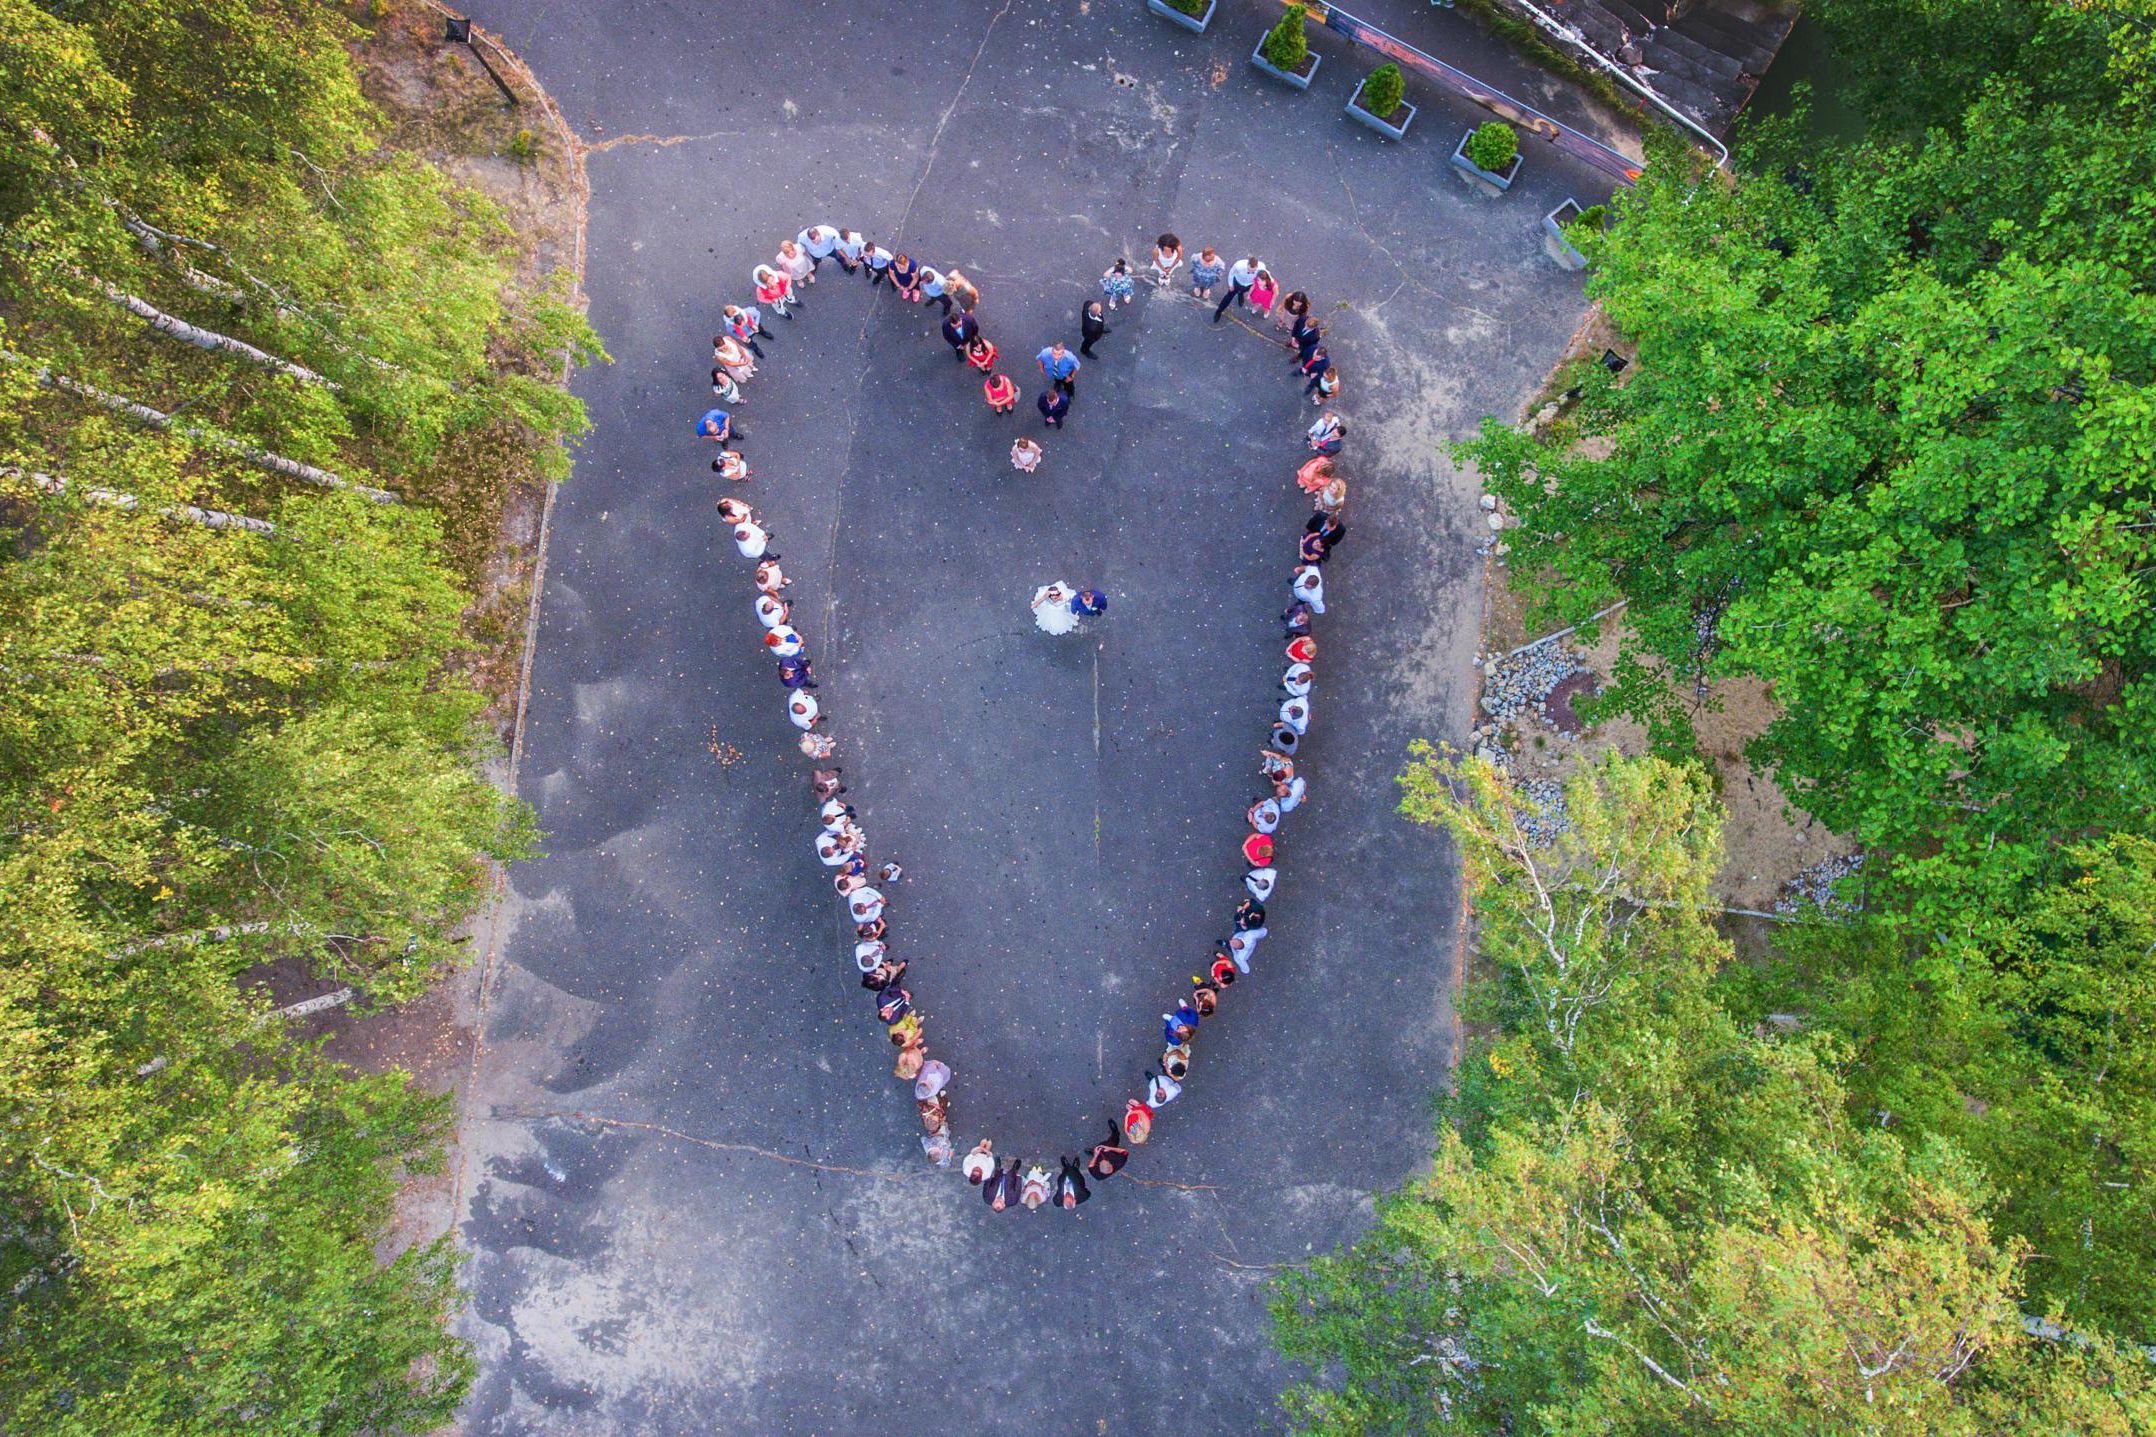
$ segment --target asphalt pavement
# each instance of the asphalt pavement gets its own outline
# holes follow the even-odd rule
[[[1394,146],[1346,120],[1340,106],[1373,61],[1314,31],[1326,68],[1307,95],[1277,87],[1243,61],[1277,6],[1225,0],[1208,36],[1188,37],[1131,0],[941,0],[903,8],[528,0],[478,8],[545,80],[592,150],[588,293],[615,363],[578,379],[596,427],[556,505],[520,780],[547,833],[546,855],[516,868],[463,1133],[471,1332],[483,1366],[464,1424],[471,1433],[1255,1433],[1280,1426],[1264,1293],[1271,1272],[1351,1237],[1430,1150],[1429,1096],[1445,1079],[1458,892],[1448,849],[1395,816],[1395,777],[1414,738],[1459,738],[1469,725],[1484,518],[1442,446],[1527,396],[1582,315],[1581,283],[1544,254],[1539,218],[1563,197],[1603,198],[1595,177],[1541,152],[1502,198],[1472,188],[1446,161],[1476,113],[1412,84],[1416,129]],[[1006,462],[1015,432],[1036,433],[1034,350],[1065,336],[1113,255],[1140,261],[1157,231],[1263,259],[1317,299],[1345,377],[1349,538],[1329,565],[1306,805],[1284,825],[1271,940],[1201,1037],[1189,1085],[1129,1167],[1079,1211],[991,1214],[957,1175],[931,1171],[812,843],[813,810],[740,561],[711,510],[710,446],[692,438],[718,312],[783,236],[825,220],[970,274],[1026,406],[994,417],[924,311],[827,267],[737,408],[757,478],[742,491],[774,527],[852,793],[879,853],[906,864],[890,918],[936,1050],[956,1068],[956,1132],[1049,1161],[1100,1136],[1160,1051],[1160,1021],[1240,897],[1238,845],[1281,669],[1279,614],[1306,504],[1291,483],[1311,411],[1272,337],[1145,287],[1081,374],[1072,419],[1031,477]],[[1107,590],[1111,612],[1065,640],[1035,632],[1026,600],[1054,577]]]

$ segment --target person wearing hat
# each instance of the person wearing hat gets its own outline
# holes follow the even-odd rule
[[[1153,1109],[1140,1099],[1134,1098],[1128,1101],[1122,1123],[1122,1130],[1125,1141],[1132,1146],[1142,1145],[1148,1140],[1153,1116]]]
[[[805,646],[798,632],[789,626],[783,624],[767,630],[763,641],[776,657],[785,658],[801,655]]]
[[[813,729],[821,720],[820,707],[814,696],[803,691],[793,691],[787,705],[789,719],[796,727],[805,731]]]
[[[1246,873],[1245,880],[1246,887],[1253,897],[1262,902],[1271,896],[1277,881],[1277,870],[1270,866],[1252,868]]]
[[[1130,1154],[1128,1148],[1122,1145],[1120,1130],[1112,1123],[1108,1137],[1103,1141],[1095,1144],[1089,1151],[1085,1167],[1096,1180],[1104,1180],[1116,1174],[1128,1161]]]
[[[1242,843],[1241,850],[1246,863],[1252,867],[1263,867],[1271,862],[1274,852],[1274,841],[1268,831],[1257,831],[1248,835]]]
[[[754,602],[755,615],[767,630],[786,626],[791,608],[784,600],[759,591]]]
[[[961,1164],[961,1170],[969,1184],[978,1186],[985,1182],[996,1170],[992,1140],[984,1138],[966,1155]]]
[[[1066,1155],[1060,1158],[1060,1171],[1053,1194],[1054,1203],[1066,1210],[1073,1210],[1089,1199],[1090,1195],[1084,1172],[1074,1157]]]
[[[1276,831],[1282,813],[1276,800],[1268,796],[1254,802],[1246,812],[1246,817],[1252,828],[1260,835],[1269,835]],[[1250,849],[1246,840],[1246,857]]]

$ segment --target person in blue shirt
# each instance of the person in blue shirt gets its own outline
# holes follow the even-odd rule
[[[728,412],[716,407],[705,412],[696,423],[697,436],[719,442],[743,440],[747,437],[732,424]]]
[[[1059,341],[1039,352],[1037,359],[1044,376],[1055,389],[1068,393],[1074,393],[1074,378],[1081,366],[1080,360]]]

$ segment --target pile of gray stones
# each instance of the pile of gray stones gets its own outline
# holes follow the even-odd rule
[[[1859,871],[1863,865],[1865,854],[1857,852],[1823,860],[1804,869],[1787,882],[1775,905],[1776,913],[1788,916],[1803,916],[1814,913],[1845,917],[1858,911],[1862,904],[1851,895],[1835,893],[1837,882]]]
[[[1556,727],[1547,710],[1547,699],[1563,680],[1586,669],[1574,652],[1554,637],[1512,654],[1476,656],[1485,681],[1480,707],[1489,720],[1469,732],[1469,752],[1509,774],[1513,772],[1514,756],[1501,740],[1501,727],[1530,715],[1567,742],[1577,737]],[[1560,781],[1544,778],[1516,784],[1527,808],[1521,823],[1531,844],[1545,848],[1570,827]]]

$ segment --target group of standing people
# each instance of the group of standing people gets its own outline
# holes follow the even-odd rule
[[[1242,892],[1224,936],[1162,1019],[1163,1052],[1103,1139],[1057,1163],[998,1156],[989,1137],[973,1145],[958,1166],[992,1209],[1078,1206],[1091,1198],[1090,1183],[1114,1176],[1150,1135],[1157,1111],[1180,1097],[1201,1024],[1216,1015],[1227,989],[1251,971],[1253,955],[1268,934],[1266,905],[1278,884],[1277,843],[1283,820],[1304,802],[1308,786],[1295,757],[1311,721],[1318,650],[1312,620],[1325,612],[1323,566],[1345,534],[1346,485],[1336,463],[1347,425],[1328,409],[1305,435],[1311,457],[1295,476],[1314,506],[1298,542],[1283,624],[1282,695],[1256,766],[1263,787],[1245,811],[1249,834],[1241,841]],[[893,1075],[912,1084],[925,1154],[938,1168],[952,1165],[950,1065],[930,1054],[923,1018],[902,982],[910,964],[889,942],[889,893],[904,873],[895,861],[876,863],[839,768],[805,640],[792,625],[787,578],[770,529],[747,503],[729,496],[716,502],[741,557],[754,565],[754,609],[804,756],[813,763],[810,787],[819,825],[813,846],[851,925],[853,964],[897,1055]],[[1016,405],[1015,385],[995,369],[996,347],[979,331],[977,289],[956,270],[939,270],[843,229],[814,224],[780,245],[773,261],[753,268],[756,304],[723,306],[724,331],[714,339],[713,389],[724,402],[737,402],[763,351],[765,309],[787,320],[826,260],[915,302],[940,302],[944,337],[958,359],[985,373],[989,401],[1004,413]],[[1226,267],[1208,246],[1191,266],[1195,292],[1205,299],[1225,275],[1232,285],[1214,317],[1236,302],[1270,313],[1278,293],[1255,257]],[[1057,340],[1037,355],[1046,385],[1040,407],[1051,428],[1067,410],[1081,360]],[[712,470],[737,482],[752,476],[738,445],[746,438],[730,410],[714,407],[698,418],[695,433],[722,446]],[[1081,314],[1084,354],[1105,331],[1104,312],[1132,301],[1134,287],[1126,261],[1118,260],[1102,278],[1103,300],[1088,302]],[[1153,281],[1166,288],[1184,259],[1172,233],[1155,243]],[[1105,608],[1105,596],[1086,590],[1048,596],[1070,619]],[[1316,332],[1306,295],[1291,294],[1295,346]]]

